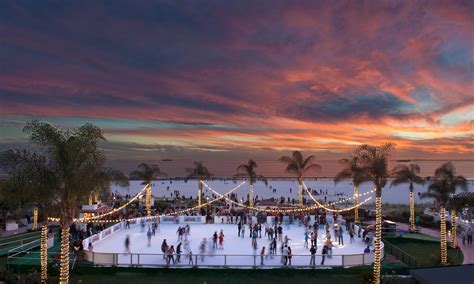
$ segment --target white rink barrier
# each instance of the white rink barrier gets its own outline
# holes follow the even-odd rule
[[[367,253],[338,255],[334,254],[325,256],[325,263],[321,264],[322,258],[321,254],[315,254],[315,264],[311,266],[311,255],[293,255],[291,266],[283,264],[284,257],[281,255],[266,255],[262,257],[259,255],[249,255],[227,254],[223,255],[217,254],[209,255],[193,254],[191,262],[187,254],[182,254],[180,257],[181,262],[178,262],[178,255],[174,254],[173,259],[168,263],[163,254],[131,253],[104,253],[92,252],[85,250],[87,260],[97,265],[105,266],[138,267],[176,267],[231,268],[278,268],[289,267],[306,268],[331,267],[351,267],[365,265],[371,265],[374,261],[374,252]],[[384,256],[384,245],[382,241],[381,255]]]

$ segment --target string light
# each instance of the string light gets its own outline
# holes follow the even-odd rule
[[[205,206],[209,203],[211,204],[226,197],[224,196],[229,195],[242,186],[247,181],[244,181],[220,197],[214,199],[209,201],[208,203],[204,203],[200,205],[190,208],[177,211],[170,213],[159,215],[162,216],[170,216],[189,212],[200,208]],[[123,221],[131,221],[140,219],[144,219],[149,220],[159,216],[149,216],[145,218],[143,217],[130,218],[126,219],[118,219],[98,220],[81,218],[72,220],[75,222],[82,222],[87,221],[85,222],[100,223],[115,223]],[[59,222],[61,218],[52,217],[48,217],[48,220],[54,222]],[[108,215],[110,214],[104,214],[92,217],[96,218]],[[130,203],[129,201],[128,203],[119,208],[115,209],[118,211]]]
[[[376,284],[380,284],[381,268],[381,252],[380,247],[381,237],[382,215],[382,203],[381,198],[380,196],[376,196],[376,213],[375,234],[374,245],[375,249],[374,258],[374,283]]]
[[[443,265],[447,265],[447,256],[446,237],[446,215],[445,217],[446,211],[444,206],[440,208],[440,212],[441,230],[440,235],[441,233],[441,264]]]
[[[245,205],[226,198],[226,200],[238,206],[251,210],[269,213],[287,213],[304,212],[317,209],[319,208],[323,208],[329,211],[340,213],[341,212],[352,210],[356,207],[361,206],[367,202],[372,198],[370,197],[365,200],[357,205],[348,208],[342,209],[336,209],[330,208],[320,203],[316,200],[317,205],[309,207],[292,209],[266,209],[254,207],[247,206]],[[204,186],[215,194],[222,197],[222,195],[213,189],[208,185],[204,182],[202,182]],[[367,192],[359,196],[361,196],[369,194],[374,191],[370,191],[372,192]],[[337,204],[345,200],[339,201],[332,204]],[[311,194],[309,195],[314,198]]]
[[[133,202],[143,194],[143,192],[146,188],[146,185],[144,188],[131,199],[123,205],[110,211],[94,216],[87,218],[74,219],[76,220],[74,221],[88,221],[94,219],[98,219],[112,214],[117,212],[121,210]]]
[[[34,208],[33,217],[33,221],[32,230],[37,230],[38,226],[38,207],[35,206]]]
[[[451,246],[452,248],[456,248],[457,247],[456,232],[456,226],[457,228],[456,219],[456,211],[457,210],[453,209],[451,211],[451,221],[452,227],[451,232]]]
[[[236,202],[231,199],[225,196],[230,194],[234,191],[241,187],[245,182],[243,182],[225,194],[221,194],[215,190],[203,181],[199,182],[218,197],[208,202],[213,203],[219,200],[225,199],[227,201],[239,207],[242,207],[250,210],[269,213],[295,213],[311,211],[320,208],[324,208],[325,210],[338,213],[352,210],[361,206],[370,201],[372,197],[368,197],[364,201],[347,208],[341,209],[336,209],[328,207],[338,204],[344,203],[354,198],[352,197],[340,200],[336,202],[332,202],[328,205],[324,205],[318,202],[310,192],[304,183],[303,184],[304,188],[317,205],[303,208],[277,209],[270,209],[258,208],[244,205],[243,203]],[[131,221],[141,219],[149,219],[147,218],[140,217],[125,219],[94,220],[111,214],[121,210],[135,200],[147,188],[145,188],[128,202],[122,206],[118,208],[100,215],[94,216],[90,218],[86,218],[74,219],[75,222],[84,222],[84,221],[96,223],[115,223],[123,221]],[[209,203],[204,203],[194,207],[173,212],[160,215],[161,216],[171,216],[186,213],[198,209],[207,205]],[[372,190],[361,194],[357,194],[357,197],[367,196],[376,190]],[[56,222],[60,222],[60,218],[49,217],[48,220]]]
[[[48,234],[48,230],[47,223],[46,223],[42,225],[41,232],[41,241],[40,252],[41,272],[40,282],[43,284],[47,283],[47,264],[48,266],[47,259],[47,248]]]
[[[320,207],[328,211],[337,212],[337,213],[351,210],[360,206],[360,203],[359,205],[355,205],[351,207],[343,209],[334,209],[327,206],[319,202],[311,193],[304,182],[303,183],[303,187],[308,194],[315,203]],[[352,197],[344,199],[335,202],[329,204],[331,205],[339,204],[345,202],[354,198],[355,197]],[[357,195],[358,197],[367,195],[372,193],[376,191],[375,190],[375,189],[372,190],[360,195],[360,194]]]
[[[414,194],[411,190],[410,193],[410,231],[414,232],[416,229],[415,225],[415,221],[414,210],[415,212],[414,203]]]
[[[358,187],[356,186],[354,186],[354,192],[353,197],[354,201],[354,205],[357,205],[358,203]],[[358,208],[357,206],[354,210],[354,223],[356,224],[360,223],[359,222]]]
[[[69,227],[64,225],[61,228],[61,237],[60,258],[60,276],[59,283],[62,284],[67,284],[69,280]]]

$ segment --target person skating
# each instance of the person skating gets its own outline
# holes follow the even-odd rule
[[[182,245],[182,243],[181,242],[177,245],[176,252],[177,258],[176,260],[179,264],[181,261]]]
[[[257,238],[258,234],[257,230],[254,230],[252,233],[251,238],[252,236],[252,247],[256,247],[257,243]]]
[[[291,266],[292,262],[292,251],[290,246],[288,246],[288,260],[289,264],[287,264]]]
[[[173,265],[174,264],[176,263],[174,257],[174,251],[175,253],[174,247],[172,244],[170,248],[169,247],[166,253],[167,257],[167,265],[169,265],[171,260],[173,261]]]
[[[148,241],[147,246],[150,247],[151,245],[151,241],[152,233],[150,227],[147,232],[147,239]]]
[[[168,249],[168,243],[167,245],[166,239],[164,239],[161,246],[161,250],[163,254],[163,259],[166,259],[166,253]]]
[[[260,258],[261,262],[260,265],[264,265],[264,260],[265,250],[265,246],[263,246],[260,253]]]
[[[322,254],[322,258],[321,265],[324,265],[325,259],[326,255],[327,257],[328,252],[328,248],[326,245],[323,247]]]
[[[217,246],[218,236],[217,231],[214,232],[216,233],[214,233],[212,238],[213,242],[213,246],[212,247],[213,249],[217,249],[218,245]]]
[[[244,238],[245,234],[245,226],[244,224],[241,228],[241,237]]]
[[[305,240],[304,244],[304,248],[308,248],[308,245],[309,235],[308,231],[305,231],[304,236],[304,240]]]
[[[282,239],[283,229],[281,225],[279,225],[278,228],[278,240],[281,241],[282,241]]]
[[[340,246],[342,242],[342,245],[344,245],[343,234],[343,230],[342,225],[340,228],[339,226],[338,233],[338,243]]]
[[[130,254],[130,239],[128,234],[125,239],[124,246],[125,244],[125,253]]]
[[[189,251],[188,256],[188,265],[194,266],[193,255],[192,251]]]
[[[224,249],[224,235],[223,230],[221,230],[219,236],[219,249],[222,250]]]
[[[283,248],[282,259],[283,266],[284,265],[286,266],[288,262],[288,248],[289,247],[285,246]]]
[[[204,238],[200,245],[200,249],[201,261],[204,262],[204,255],[206,251],[207,240],[208,239]]]
[[[316,250],[315,246],[311,246],[310,251],[311,255],[310,262],[310,264],[308,265],[315,266],[315,258]]]
[[[237,227],[238,229],[238,237],[240,237],[242,226],[243,225],[239,222]]]

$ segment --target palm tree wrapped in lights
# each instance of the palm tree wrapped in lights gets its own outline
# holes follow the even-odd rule
[[[348,178],[352,178],[354,189],[353,196],[355,208],[354,209],[354,223],[359,223],[358,212],[358,187],[363,181],[364,173],[357,163],[357,156],[353,156],[349,159],[342,159],[338,161],[344,168],[336,175],[334,179],[335,183],[338,183],[343,180]]]
[[[298,187],[299,197],[299,206],[303,208],[302,186],[304,173],[305,173],[311,170],[319,171],[321,170],[321,166],[313,161],[317,158],[313,155],[311,155],[306,158],[305,159],[300,151],[294,151],[291,156],[283,156],[279,158],[279,161],[287,165],[285,171],[296,176],[298,180],[298,184],[299,188]]]
[[[167,175],[166,173],[162,172],[157,164],[150,165],[146,163],[142,163],[138,165],[138,170],[135,170],[130,173],[130,179],[139,180],[143,181],[141,184],[146,186],[145,200],[147,216],[151,216],[151,182],[159,178],[159,177],[163,177]]]
[[[375,249],[374,258],[374,284],[380,284],[381,268],[381,247],[380,249],[381,239],[382,211],[382,190],[386,184],[389,176],[388,164],[389,158],[394,147],[394,144],[390,143],[385,143],[380,146],[362,145],[357,148],[354,154],[357,160],[357,167],[361,169],[363,173],[361,177],[361,181],[366,182],[371,182],[374,184],[376,192],[376,213],[375,236],[374,245]]]
[[[391,187],[406,183],[410,184],[409,185],[410,211],[410,225],[409,230],[413,232],[416,230],[415,225],[414,199],[414,184],[423,184],[424,182],[423,178],[419,175],[420,171],[420,167],[416,164],[412,164],[406,165],[400,165],[394,168],[393,171],[394,178],[391,184]]]
[[[457,176],[455,167],[451,162],[447,162],[436,169],[434,179],[428,188],[428,191],[421,193],[420,198],[430,198],[434,199],[439,208],[440,216],[440,227],[441,265],[447,265],[448,262],[447,257],[446,230],[446,209],[455,194],[457,189],[460,188],[467,191],[467,180],[462,176]]]
[[[198,206],[201,206],[202,192],[202,181],[205,179],[209,179],[212,175],[212,173],[204,166],[202,161],[195,161],[193,165],[195,166],[192,168],[187,168],[185,169],[188,175],[187,174],[186,180],[196,178],[198,179]]]
[[[49,166],[51,170],[55,175],[57,181],[53,189],[55,197],[58,202],[61,230],[60,266],[59,279],[59,283],[68,283],[69,279],[69,230],[70,226],[79,213],[80,204],[84,204],[92,190],[97,187],[97,175],[103,168],[105,161],[105,156],[98,146],[99,142],[105,140],[101,130],[97,127],[91,124],[86,124],[74,129],[63,130],[48,123],[34,120],[26,124],[24,129],[29,135],[29,139],[42,149],[38,150],[48,159]]]
[[[252,209],[254,207],[253,186],[254,182],[258,180],[262,180],[265,184],[267,187],[268,183],[268,182],[266,178],[262,175],[257,175],[255,169],[256,167],[257,169],[257,164],[254,160],[250,159],[249,159],[247,163],[240,164],[237,169],[237,173],[234,177],[247,177],[249,180],[250,187],[249,194],[249,205]]]
[[[456,238],[457,228],[457,213],[462,211],[464,207],[465,208],[474,207],[474,193],[470,192],[463,192],[453,196],[449,201],[449,207],[451,211],[451,247],[453,248],[457,248],[457,242]]]

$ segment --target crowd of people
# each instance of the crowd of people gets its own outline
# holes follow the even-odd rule
[[[346,223],[344,219],[335,217],[333,221],[329,222],[325,215],[320,215],[311,222],[309,216],[305,216],[301,224],[304,228],[304,233],[301,237],[303,241],[303,248],[308,252],[310,266],[316,266],[316,256],[319,255],[321,260],[318,265],[325,265],[326,259],[330,259],[333,254],[333,249],[344,245],[344,233],[348,232],[350,245],[356,241],[355,236],[359,237],[361,242],[366,240],[367,235],[371,233],[370,229],[358,229],[356,234],[356,226],[352,223]],[[286,228],[282,217],[276,218],[274,224],[253,222],[251,216],[244,215],[236,218],[237,237],[243,239],[248,238],[254,255],[260,257],[259,265],[265,265],[268,259],[280,258],[281,266],[291,266],[293,257],[292,240],[285,232],[289,229],[289,224]],[[207,237],[203,238],[198,247],[198,255],[193,254],[190,248],[190,234],[191,228],[189,224],[179,225],[176,232],[177,238],[176,246],[169,243],[167,239],[162,239],[161,250],[167,265],[181,264],[183,254],[187,256],[187,265],[196,265],[197,258],[203,263],[208,256],[215,255],[216,251],[224,251],[225,237],[224,230],[215,231]],[[140,221],[141,232],[146,233],[148,241],[147,246],[151,246],[151,240],[159,230],[159,218],[153,218],[146,229],[145,218]],[[124,253],[130,253],[130,236],[126,236]],[[370,245],[367,241],[367,248],[360,253],[370,252]],[[322,245],[318,249],[318,237]],[[296,245],[300,246],[301,240],[297,240]],[[128,223],[125,228],[130,228]]]

